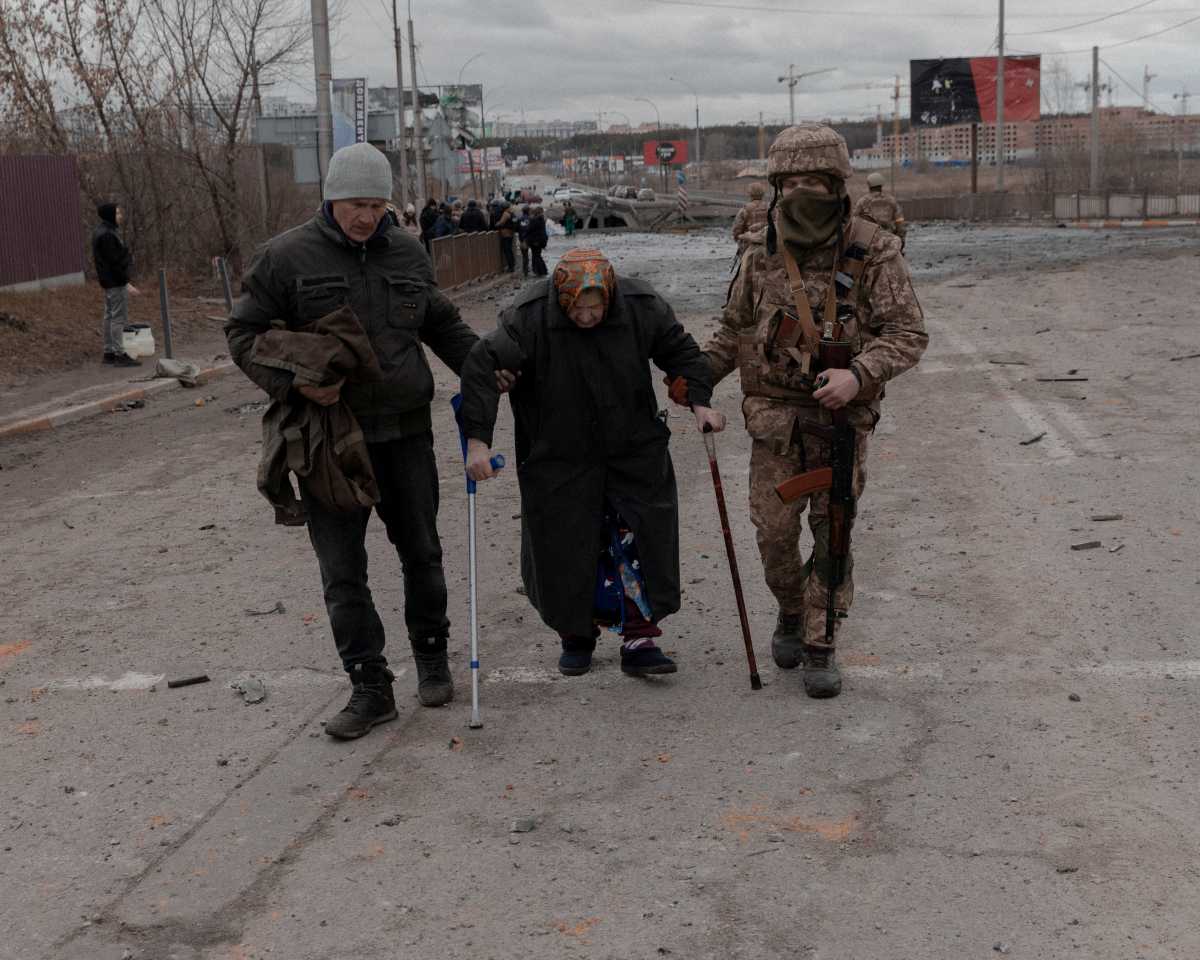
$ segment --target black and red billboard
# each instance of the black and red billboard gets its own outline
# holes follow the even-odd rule
[[[686,165],[688,161],[688,145],[686,141],[659,141],[654,140],[643,142],[643,158],[646,166],[667,166]]]
[[[976,57],[910,61],[912,126],[936,126],[973,122],[996,123],[998,57]],[[1005,57],[1005,79],[1004,100],[1006,121],[1032,121],[1040,118],[1040,56]]]

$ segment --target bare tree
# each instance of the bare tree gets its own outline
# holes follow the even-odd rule
[[[1081,101],[1082,88],[1073,75],[1065,58],[1058,57],[1050,60],[1042,70],[1042,96],[1050,114],[1067,114],[1077,112]]]

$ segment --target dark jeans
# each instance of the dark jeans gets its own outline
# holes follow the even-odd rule
[[[548,269],[543,257],[544,246],[532,245],[530,247],[532,262],[532,268],[535,276],[544,276],[548,275]]]
[[[527,243],[521,241],[520,245],[522,264],[522,272],[523,276],[527,276],[529,272],[529,247]]]
[[[515,267],[515,257],[513,249],[513,238],[501,235],[499,241],[501,252],[504,260],[506,272],[514,273]]]
[[[400,558],[403,570],[405,623],[411,640],[448,636],[447,592],[436,520],[439,502],[439,480],[430,432],[415,436],[368,445],[372,466],[382,495],[375,508]],[[348,672],[356,664],[386,664],[384,630],[367,584],[368,559],[364,541],[371,510],[335,512],[306,496],[309,534],[319,562],[325,601],[339,655]]]

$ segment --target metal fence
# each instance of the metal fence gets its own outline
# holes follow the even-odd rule
[[[1057,194],[1054,199],[1054,217],[1060,220],[1100,219],[1138,219],[1200,216],[1200,193],[1162,194],[1077,194]]]
[[[1035,194],[978,193],[931,197],[922,197],[906,199],[901,202],[905,218],[910,221],[929,220],[991,220],[1032,219],[1051,216],[1052,198],[1047,195]]]
[[[463,233],[431,240],[431,255],[434,265],[437,284],[443,289],[450,289],[466,283],[499,273],[503,268],[499,234],[493,231],[482,233]]]

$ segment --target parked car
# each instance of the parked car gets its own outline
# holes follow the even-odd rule
[[[640,201],[654,201],[656,198],[654,190],[647,188],[643,188],[637,192],[637,199]]]

